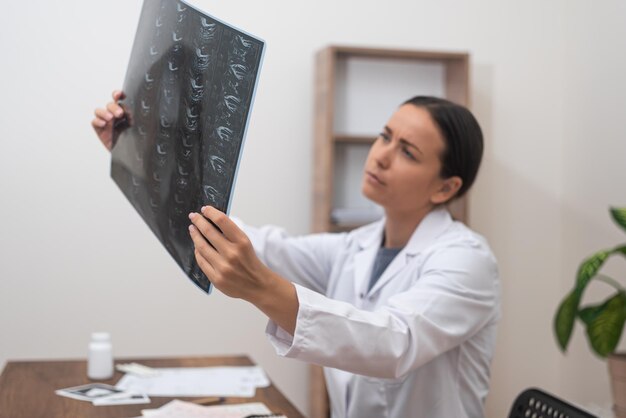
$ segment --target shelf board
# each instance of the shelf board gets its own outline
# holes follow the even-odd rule
[[[379,135],[365,136],[347,135],[341,134],[343,135],[334,135],[333,140],[338,143],[343,143],[350,144],[348,143],[363,144],[372,144],[376,139]]]
[[[348,232],[352,230],[360,227],[366,225],[366,223],[359,223],[343,224],[331,223],[329,226],[329,232]]]
[[[346,46],[330,46],[331,51],[339,57],[352,57],[356,56],[365,57],[370,57],[378,59],[388,58],[393,59],[429,60],[444,61],[467,61],[470,55],[466,52],[423,51],[407,50],[401,49],[369,48]]]

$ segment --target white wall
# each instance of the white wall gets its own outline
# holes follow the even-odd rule
[[[313,52],[328,44],[470,51],[472,58],[472,103],[486,134],[487,148],[483,168],[471,199],[471,224],[489,239],[500,262],[503,284],[503,312],[488,408],[489,417],[504,417],[515,395],[526,386],[540,386],[584,404],[605,404],[609,399],[605,364],[589,354],[580,327],[567,358],[558,353],[551,329],[552,316],[582,256],[623,239],[605,215],[608,204],[624,204],[625,127],[620,123],[625,109],[626,13],[622,0],[595,2],[577,0],[506,2],[494,0],[386,1],[361,0],[300,2],[196,0],[195,5],[266,39],[268,47],[235,194],[233,211],[251,224],[276,223],[295,233],[307,233],[310,219],[313,79]],[[0,154],[0,367],[7,359],[84,357],[90,331],[112,331],[117,356],[138,356],[246,353],[263,366],[280,388],[306,413],[306,366],[276,357],[263,335],[265,318],[244,303],[215,294],[206,297],[188,282],[107,175],[109,159],[88,126],[93,108],[106,102],[111,89],[121,86],[141,4],[138,0],[6,3],[0,16],[0,126],[2,150]]]
[[[626,235],[610,220],[608,206],[626,206],[626,171],[623,166],[626,153],[626,127],[623,122],[626,108],[626,53],[626,3],[619,1],[606,2],[600,7],[594,7],[590,2],[578,1],[567,6],[566,44],[564,60],[565,95],[563,165],[563,195],[559,202],[563,225],[561,237],[562,249],[561,259],[562,275],[566,280],[561,293],[570,290],[578,265],[582,259],[601,249],[611,248],[626,241]],[[577,325],[574,344],[565,358],[560,379],[561,388],[567,395],[584,403],[600,402],[604,393],[610,390],[606,364],[591,353],[588,347],[583,327]],[[608,296],[612,288],[604,283],[594,283],[589,288],[584,300],[596,303]],[[604,271],[624,284],[625,261],[619,257],[609,261]],[[626,338],[622,338],[620,348],[626,351]]]

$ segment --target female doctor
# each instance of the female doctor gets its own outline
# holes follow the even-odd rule
[[[213,285],[226,295],[248,301],[268,316],[267,334],[278,354],[323,366],[334,418],[405,417],[438,418],[482,417],[499,314],[499,287],[496,261],[484,238],[452,219],[444,204],[467,193],[477,174],[483,151],[482,130],[467,108],[433,97],[415,97],[402,104],[391,116],[371,148],[363,171],[362,194],[384,208],[385,216],[379,221],[347,233],[291,237],[276,227],[251,228],[233,220],[213,207],[203,207],[199,213],[190,213],[189,233],[194,243],[196,260]],[[103,144],[111,149],[113,123],[124,114],[117,102],[123,95],[118,91],[106,108],[96,110],[92,124]]]

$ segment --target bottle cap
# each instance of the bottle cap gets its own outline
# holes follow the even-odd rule
[[[91,334],[91,337],[92,341],[102,342],[106,342],[110,341],[110,334],[107,332],[95,332]]]

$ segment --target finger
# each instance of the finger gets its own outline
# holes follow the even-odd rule
[[[106,109],[105,109],[100,108],[96,109],[94,113],[96,117],[103,120],[107,122],[112,120],[114,116],[111,112]]]
[[[222,232],[228,241],[235,242],[244,239],[247,237],[243,231],[225,214],[219,210],[210,206],[204,206],[201,210],[201,212],[205,217],[213,222]]]
[[[194,244],[195,250],[199,252],[209,263],[213,264],[219,257],[217,251],[211,243],[207,241],[207,240],[195,225],[190,225],[189,228],[190,235]]]
[[[124,115],[124,111],[122,107],[118,104],[114,102],[111,102],[107,104],[107,110],[113,114],[116,118],[120,118]]]
[[[217,277],[216,272],[212,265],[201,255],[199,251],[195,250],[194,253],[195,259],[197,263],[200,268],[209,279],[210,280],[216,277]]]
[[[99,130],[105,127],[107,122],[105,120],[98,118],[94,118],[91,123],[93,128]]]
[[[221,232],[205,218],[201,214],[195,213],[190,213],[189,217],[193,224],[199,231],[215,248],[219,253],[224,252],[228,244],[227,240]]]
[[[112,97],[115,102],[116,102],[125,98],[126,97],[123,91],[119,90],[114,90],[112,94]]]

